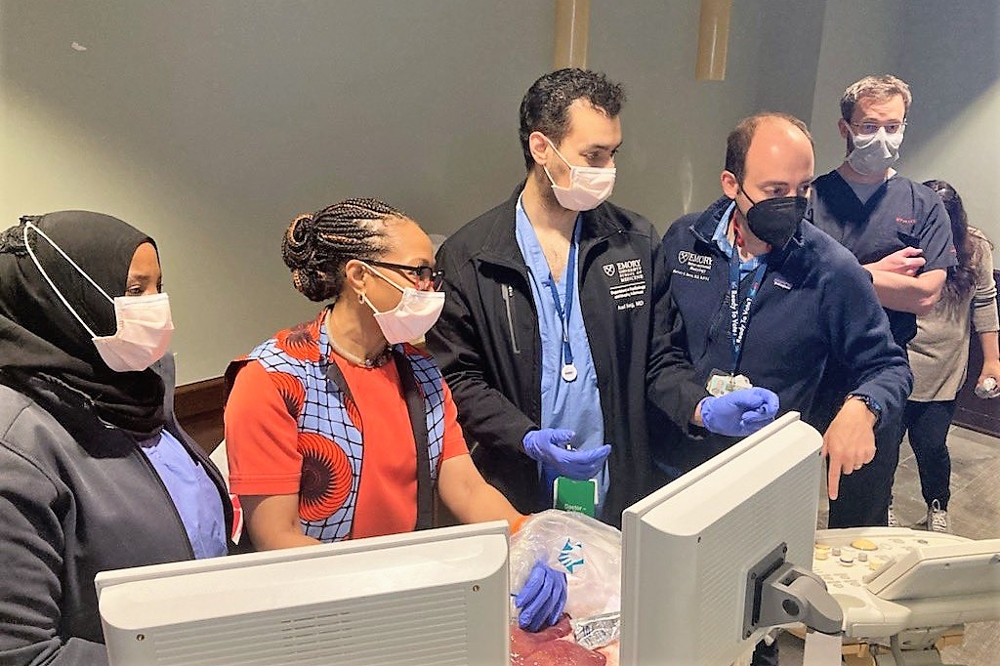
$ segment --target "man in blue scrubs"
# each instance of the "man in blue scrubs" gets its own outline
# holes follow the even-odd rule
[[[707,396],[702,383],[695,383],[668,297],[658,234],[645,218],[607,202],[615,181],[614,157],[623,139],[618,115],[625,97],[622,88],[597,72],[566,68],[546,75],[531,85],[520,106],[520,137],[528,176],[507,201],[464,226],[440,247],[436,266],[444,271],[445,307],[426,339],[452,389],[463,429],[473,446],[472,455],[487,481],[499,488],[521,512],[533,512],[552,506],[554,477],[590,483],[597,496],[596,518],[619,525],[622,510],[651,490],[648,417],[651,405],[688,430],[702,429],[743,436],[771,421],[778,407],[773,392],[752,388],[719,398]]]
[[[946,278],[946,270],[956,262],[949,219],[940,199],[931,189],[899,175],[892,166],[898,158],[912,96],[906,83],[891,75],[868,76],[848,87],[841,100],[841,117],[837,126],[846,143],[846,159],[837,169],[816,179],[813,189],[812,208],[806,218],[851,251],[872,277],[876,293],[889,319],[895,341],[904,348],[916,333],[916,315],[929,312],[938,298]],[[838,500],[830,505],[830,527],[882,525],[889,523],[889,503],[878,497],[859,505]],[[871,467],[890,483],[897,464],[901,432],[899,419],[883,419],[877,435],[878,456]],[[830,420],[848,384],[845,369],[835,366],[823,378],[823,392],[815,418],[821,424]],[[851,483],[867,484],[858,476]]]

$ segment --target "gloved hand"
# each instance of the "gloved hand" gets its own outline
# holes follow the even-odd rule
[[[532,569],[524,586],[515,598],[515,605],[521,610],[518,617],[519,626],[523,629],[534,632],[556,623],[562,615],[566,603],[567,587],[566,575],[551,568],[539,560]]]
[[[779,401],[777,395],[771,391],[763,388],[754,387],[739,390],[716,397],[705,398],[701,403],[701,417],[705,428],[714,433],[730,436],[743,437],[753,433],[773,421],[779,408]]]
[[[524,437],[523,443],[525,451],[530,457],[563,476],[576,480],[592,479],[600,470],[610,452],[611,447],[605,444],[595,449],[584,451],[577,451],[568,446],[575,432],[564,429],[543,429],[528,432]]]

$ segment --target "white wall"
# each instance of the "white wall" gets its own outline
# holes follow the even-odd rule
[[[349,196],[377,196],[408,211],[430,231],[450,231],[507,195],[524,171],[516,133],[518,103],[528,84],[551,66],[554,13],[550,4],[528,0],[471,3],[463,0],[226,2],[213,0],[89,0],[85,4],[48,0],[4,0],[0,12],[0,188],[0,227],[16,223],[18,215],[70,208],[92,209],[117,215],[158,239],[177,329],[176,340],[180,383],[221,375],[226,363],[278,329],[311,317],[318,308],[293,290],[279,252],[280,236],[292,217]]]
[[[898,72],[911,86],[914,97],[912,120],[906,130],[904,166],[909,177],[922,181],[934,178],[949,181],[962,196],[971,224],[984,230],[995,243],[1000,243],[1000,216],[997,212],[996,197],[1000,180],[1000,3],[995,0],[970,0],[947,4],[947,11],[942,11],[942,5],[932,0],[910,0],[906,5],[907,28],[903,41]]]
[[[613,201],[646,215],[663,232],[672,221],[684,213],[702,209],[721,195],[719,177],[724,165],[726,136],[741,118],[764,109],[781,110],[808,117],[813,97],[811,65],[818,60],[823,0],[742,0],[733,4],[725,81],[699,82],[694,79],[699,13],[698,2],[663,2],[659,0],[631,0],[627,2],[595,2],[592,6],[588,65],[625,82],[629,100],[622,114],[624,146],[617,161],[618,177]],[[775,48],[784,30],[790,34]],[[804,75],[794,64],[804,64]]]
[[[293,290],[279,254],[280,235],[292,217],[349,196],[378,196],[408,211],[431,232],[448,233],[505,197],[524,174],[517,132],[517,107],[528,84],[551,67],[554,4],[541,0],[365,0],[278,0],[272,1],[160,0],[1,0],[0,19],[0,227],[15,223],[18,215],[70,208],[94,209],[120,216],[158,239],[175,314],[180,383],[220,375],[227,362],[280,328],[308,318],[317,309]],[[954,181],[974,211],[973,220],[1000,241],[1000,229],[986,202],[998,179],[997,4],[994,0],[949,3],[947,13],[933,0],[743,0],[733,3],[727,79],[721,83],[693,81],[699,2],[593,0],[588,65],[624,82],[629,93],[615,202],[645,214],[662,230],[681,213],[701,209],[718,196],[726,135],[740,118],[765,108],[788,111],[809,121],[817,142],[817,172],[837,166],[844,153],[836,125],[838,98],[847,84],[870,71],[897,71],[914,85],[916,103],[900,167],[915,177],[938,175]]]

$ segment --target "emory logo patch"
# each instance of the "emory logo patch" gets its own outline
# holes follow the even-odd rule
[[[677,261],[679,266],[672,269],[673,274],[700,281],[710,281],[710,274],[713,264],[713,257],[706,255],[702,255],[695,252],[682,250],[677,253]]]
[[[617,311],[622,312],[641,308],[645,305],[647,286],[647,278],[644,273],[642,261],[639,257],[601,265],[602,269],[608,280],[609,294],[613,301]]]
[[[680,251],[678,254],[678,262],[683,265],[687,265],[693,267],[699,267],[703,270],[711,270],[713,259],[711,256],[703,255],[688,251]]]

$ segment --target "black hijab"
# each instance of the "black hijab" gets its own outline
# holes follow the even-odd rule
[[[119,219],[103,214],[83,211],[66,211],[21,218],[21,224],[0,233],[0,377],[51,412],[52,388],[36,390],[39,380],[71,389],[80,394],[102,420],[142,439],[158,433],[164,424],[162,380],[153,368],[137,372],[114,372],[104,363],[85,328],[81,326],[36,266],[25,246],[25,232],[28,221],[40,229],[112,298],[125,294],[128,271],[137,246],[153,240]],[[117,327],[113,304],[32,228],[27,228],[27,240],[39,263],[74,310],[98,336],[113,335]]]

